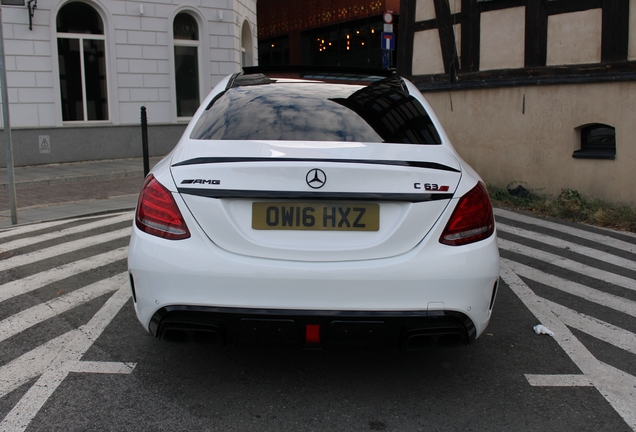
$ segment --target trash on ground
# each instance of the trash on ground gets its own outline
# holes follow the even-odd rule
[[[552,336],[554,336],[554,334],[551,330],[544,326],[540,324],[533,327],[533,328],[536,334],[546,334]]]

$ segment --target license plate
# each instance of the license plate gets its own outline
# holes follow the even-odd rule
[[[265,202],[253,202],[252,207],[252,228],[258,230],[324,230],[347,231],[379,231],[379,204],[325,203],[287,203]]]

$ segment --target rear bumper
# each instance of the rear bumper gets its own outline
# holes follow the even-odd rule
[[[180,306],[175,305],[159,309],[152,317],[149,328],[152,334],[161,339],[173,342],[226,345],[274,345],[310,349],[330,349],[342,347],[360,347],[417,350],[433,346],[446,346],[467,345],[475,339],[476,332],[473,322],[463,313],[448,311],[428,311],[388,312],[296,311]]]
[[[302,327],[306,316],[340,317],[344,314],[359,314],[363,321],[374,321],[377,314],[400,319],[414,313],[420,318],[433,323],[439,321],[434,315],[468,317],[475,334],[468,330],[465,338],[468,342],[482,334],[490,320],[499,273],[499,257],[495,235],[477,243],[456,247],[443,245],[437,241],[446,222],[446,218],[440,219],[429,235],[407,253],[387,258],[355,261],[309,262],[258,258],[228,252],[211,242],[186,212],[187,223],[193,234],[190,239],[175,241],[166,240],[143,233],[134,225],[130,243],[128,265],[134,287],[134,305],[138,319],[146,329],[152,331],[152,324],[161,311],[191,311],[247,310],[249,316],[271,316],[258,311],[274,311],[275,316],[296,316],[295,322]]]

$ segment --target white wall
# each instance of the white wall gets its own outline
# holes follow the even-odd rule
[[[150,123],[176,123],[172,32],[172,20],[179,11],[186,10],[199,18],[200,45],[199,52],[201,99],[225,76],[240,70],[240,47],[241,25],[245,19],[251,24],[253,41],[252,46],[257,48],[256,27],[256,0],[159,0],[149,1],[87,0],[101,15],[105,25],[107,57],[110,119],[106,122],[78,122],[82,124],[116,125],[139,124],[139,106],[146,105]],[[2,6],[8,85],[12,128],[59,127],[67,124],[62,122],[58,74],[55,20],[57,12],[67,2],[60,0],[39,0],[33,19],[33,30],[29,31],[27,7]],[[257,63],[257,55],[255,51],[254,58]]]

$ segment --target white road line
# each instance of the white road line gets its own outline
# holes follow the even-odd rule
[[[59,220],[34,224],[31,224],[13,228],[9,227],[3,230],[0,230],[0,239],[44,229],[65,224],[72,222],[88,220],[104,217],[106,215],[96,215],[92,216],[68,219]],[[122,213],[114,213],[111,215],[118,215]]]
[[[0,398],[39,375],[42,375],[36,384],[22,398],[0,424],[0,431],[21,431],[25,429],[50,396],[56,389],[70,371],[77,367],[77,363],[129,299],[131,295],[129,286],[126,284],[119,288],[86,325],[62,335],[8,363],[0,368]]]
[[[527,216],[519,214],[499,208],[494,208],[495,215],[514,220],[524,223],[542,227],[554,230],[579,237],[605,245],[609,246],[629,252],[636,253],[636,244],[634,244],[603,235],[576,228],[570,226],[552,222],[542,219]],[[629,236],[634,234],[627,233]]]
[[[33,326],[110,292],[115,291],[125,283],[127,279],[127,272],[123,272],[115,276],[102,280],[46,302],[22,311],[0,322],[0,342],[5,340]]]
[[[602,227],[596,227],[594,228],[614,233],[618,233],[621,235],[632,237],[636,239],[636,233],[628,231],[624,231],[616,230],[610,228]]]
[[[132,221],[132,212],[126,214],[77,226],[59,231],[57,231],[32,237],[24,238],[5,243],[0,245],[0,252],[17,249],[28,246],[44,242],[50,240],[88,231],[97,228],[105,227],[126,221]]]
[[[552,375],[546,374],[542,375],[532,374],[525,374],[527,381],[533,386],[559,387],[568,386],[575,386],[579,387],[586,386],[593,386],[591,380],[584,375]]]
[[[87,324],[57,337],[0,367],[0,399],[4,396],[30,380],[44,373],[49,368],[53,369],[60,364],[71,360],[78,361],[128,300],[131,295],[128,283],[116,291],[113,295]]]
[[[118,230],[65,243],[21,255],[14,256],[5,260],[0,261],[0,271],[29,264],[66,253],[75,251],[92,246],[125,237],[131,235],[131,227]]]
[[[498,243],[499,248],[524,255],[528,257],[534,258],[581,274],[631,290],[636,290],[636,280],[592,267],[577,262],[566,258],[503,239],[499,238]]]
[[[636,261],[627,259],[595,249],[580,245],[553,237],[520,228],[498,223],[497,230],[503,232],[512,234],[536,241],[555,247],[567,250],[618,266],[632,270],[636,270]]]
[[[546,300],[553,313],[565,324],[570,327],[575,328],[587,334],[636,355],[636,334],[630,332],[626,330],[595,318],[575,311],[559,304]]]
[[[72,220],[60,220],[49,222],[42,223],[35,225],[28,225],[15,228],[8,228],[0,232],[0,239],[13,236],[22,234],[32,232],[36,230],[43,229],[65,224],[77,220],[76,218]]]
[[[131,374],[137,363],[100,362],[86,361],[70,361],[65,364],[66,368],[51,370],[47,370],[27,392],[0,424],[0,430],[8,432],[24,431],[28,426],[38,412],[70,372],[81,373],[120,374]]]
[[[532,280],[579,297],[624,313],[636,317],[636,302],[628,299],[601,291],[552,275],[522,264],[503,258],[500,260],[518,275],[526,277]]]
[[[79,361],[69,365],[69,372],[80,373],[116,374],[131,374],[137,363],[107,362],[83,361]]]
[[[30,292],[43,287],[47,285],[81,273],[95,269],[126,258],[128,247],[122,247],[111,251],[84,259],[66,264],[56,268],[38,273],[25,278],[6,283],[0,286],[0,302],[4,301],[10,298]]]
[[[501,276],[504,281],[541,323],[548,327],[555,333],[554,339],[568,355],[603,396],[632,429],[636,429],[636,377],[635,377],[597,360],[573,334],[568,328],[550,309],[549,303],[535,294],[510,268],[502,264],[501,271]]]
[[[57,388],[61,382],[65,379],[69,372],[63,369],[48,369],[27,392],[7,415],[0,424],[0,431],[11,432],[24,431],[42,407]]]
[[[45,372],[48,367],[52,364],[70,342],[75,338],[80,330],[76,329],[59,336],[13,360],[0,368],[0,399],[12,391],[25,384],[30,380]]]

